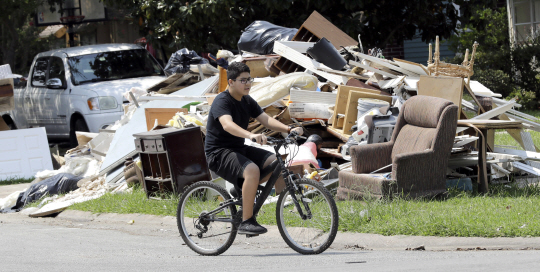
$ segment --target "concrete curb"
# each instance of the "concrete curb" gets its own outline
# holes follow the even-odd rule
[[[521,237],[512,238],[452,237],[410,236],[398,235],[400,236],[386,236],[374,234],[339,232],[332,246],[335,249],[383,250],[421,250],[422,246],[425,250],[437,251],[460,250],[518,250],[533,249],[540,250],[540,237],[525,238]],[[160,216],[137,214],[94,214],[87,212],[72,210],[67,210],[57,215],[56,220],[61,220],[75,222],[96,222],[125,227],[132,224],[139,228],[167,230],[175,236],[179,236],[175,217],[169,216],[164,217]],[[260,245],[283,247],[288,247],[280,236],[277,226],[264,226],[269,229],[269,233],[253,238],[246,238],[243,236],[238,235],[235,243],[242,243]]]

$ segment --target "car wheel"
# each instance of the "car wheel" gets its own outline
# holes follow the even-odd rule
[[[79,118],[74,122],[73,126],[70,131],[70,141],[71,147],[75,147],[79,144],[78,143],[75,132],[78,131],[85,132],[89,132],[88,126],[87,125],[83,118]]]

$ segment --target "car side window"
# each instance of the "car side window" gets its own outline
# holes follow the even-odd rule
[[[46,58],[41,58],[36,60],[32,74],[32,78],[31,85],[35,87],[44,87],[46,84],[46,75],[48,64],[48,57],[44,57]]]
[[[61,58],[56,57],[52,57],[49,62],[49,68],[47,80],[50,79],[57,78],[61,80],[62,82],[62,86],[66,86],[66,78],[65,73],[64,64]]]

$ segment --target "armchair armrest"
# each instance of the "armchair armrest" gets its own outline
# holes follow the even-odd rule
[[[355,173],[369,173],[392,163],[391,157],[393,145],[393,142],[388,142],[384,143],[374,144],[354,146],[350,149],[352,165],[352,171]]]
[[[445,168],[441,170],[439,161],[435,155],[436,153],[432,150],[425,150],[425,151],[410,153],[404,153],[395,156],[392,164],[392,179],[398,181],[398,186],[402,187],[421,186],[425,183],[429,183],[434,181],[440,179],[441,173],[444,175],[446,174]]]

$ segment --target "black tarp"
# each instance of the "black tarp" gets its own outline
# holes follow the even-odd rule
[[[238,48],[241,50],[262,55],[273,54],[274,41],[290,41],[294,36],[298,30],[294,28],[287,28],[275,25],[265,21],[255,21],[247,27],[243,32],[238,42]]]
[[[24,192],[20,194],[16,204],[12,209],[17,211],[21,210],[24,206],[41,198],[45,195],[64,194],[78,189],[77,183],[82,177],[77,176],[67,173],[61,173],[41,181],[32,185]]]

